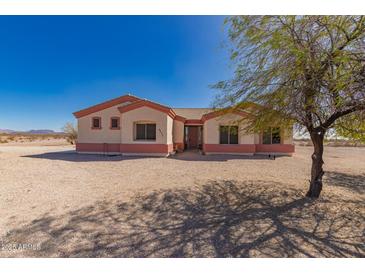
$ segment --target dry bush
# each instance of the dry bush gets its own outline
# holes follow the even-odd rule
[[[63,131],[66,135],[66,140],[71,144],[75,144],[77,139],[77,129],[72,123],[68,122],[62,129]]]

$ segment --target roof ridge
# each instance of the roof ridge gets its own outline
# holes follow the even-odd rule
[[[162,104],[152,100],[150,100],[146,98],[139,98],[144,101],[148,101],[155,104],[168,108],[172,109],[173,108],[167,105]]]
[[[204,107],[200,107],[196,108],[192,107],[193,108],[185,107],[173,107],[171,108],[178,109],[213,109],[215,108]]]
[[[73,113],[73,114],[76,118],[80,118],[87,115],[113,106],[124,102],[127,101],[137,101],[141,99],[142,98],[133,95],[127,94],[125,94],[118,97],[104,101],[100,103],[91,106],[80,110]]]

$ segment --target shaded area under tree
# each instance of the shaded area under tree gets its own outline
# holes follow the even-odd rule
[[[213,181],[199,187],[188,189],[157,190],[147,195],[137,196],[128,202],[112,201],[102,201],[90,206],[71,211],[61,216],[45,215],[18,229],[10,231],[6,238],[6,243],[32,243],[41,245],[41,250],[35,251],[0,253],[1,256],[64,257],[365,257],[365,251],[365,206],[364,201],[358,200],[351,201],[338,197],[324,197],[315,201],[303,197],[303,193],[291,188],[284,190],[281,184],[274,188],[272,183],[255,182]],[[337,207],[333,207],[335,200]]]

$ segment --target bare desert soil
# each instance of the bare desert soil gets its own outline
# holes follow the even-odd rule
[[[293,157],[279,157],[275,161],[263,157],[215,156],[202,156],[196,153],[189,152],[168,158],[145,158],[75,154],[73,146],[22,146],[0,145],[0,257],[209,257],[365,257],[365,148],[325,147],[325,181],[321,199],[313,201],[304,197],[309,177],[311,147],[297,147]]]
[[[65,135],[59,134],[23,134],[19,133],[15,134],[10,134],[0,133],[0,145],[3,146],[53,146],[68,145]]]

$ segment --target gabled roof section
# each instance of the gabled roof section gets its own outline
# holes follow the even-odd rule
[[[122,113],[123,113],[136,109],[143,107],[148,107],[159,111],[165,113],[171,117],[173,120],[176,116],[176,113],[169,107],[144,99],[141,99],[139,100],[127,105],[119,107],[118,110]]]
[[[203,115],[211,112],[215,110],[211,108],[172,108],[177,115],[185,118],[186,119],[201,119]]]
[[[80,118],[87,115],[115,106],[124,103],[130,103],[142,100],[139,98],[128,94],[105,102],[95,105],[73,113],[73,114],[76,118]]]
[[[93,113],[118,105],[125,103],[124,105],[118,107],[118,110],[123,113],[142,107],[148,107],[159,111],[167,114],[173,119],[180,121],[184,123],[191,123],[195,124],[199,123],[203,123],[207,120],[220,116],[227,114],[232,113],[245,117],[245,116],[252,115],[248,112],[238,109],[231,110],[229,109],[224,109],[216,110],[209,108],[171,108],[146,99],[142,99],[132,95],[128,94],[84,109],[73,113],[76,118],[80,118]],[[251,107],[253,108],[258,107],[254,104],[251,104],[246,107]]]
[[[209,113],[203,115],[201,120],[204,122],[211,119],[228,114],[234,114],[239,115],[243,117],[246,117],[252,114],[249,113],[241,110],[239,110],[221,109],[219,110],[213,111]]]

